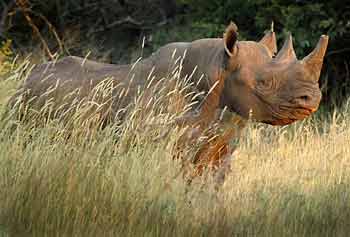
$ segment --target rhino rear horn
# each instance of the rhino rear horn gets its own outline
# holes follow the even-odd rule
[[[308,69],[315,72],[319,76],[322,66],[325,54],[327,49],[329,37],[326,35],[322,35],[319,40],[317,45],[313,51],[307,56],[302,59],[302,63],[305,64]]]
[[[271,28],[264,36],[259,42],[260,43],[264,45],[268,48],[272,55],[275,55],[277,52],[277,47],[276,36],[273,27],[273,23],[272,21]]]
[[[238,28],[235,23],[231,22],[229,26],[227,27],[225,32],[224,35],[224,45],[226,53],[231,57],[236,54],[237,49],[236,44],[238,36]]]
[[[293,44],[292,35],[289,33],[286,39],[282,48],[276,56],[275,59],[276,62],[286,62],[293,61],[297,60],[296,55],[294,51]]]

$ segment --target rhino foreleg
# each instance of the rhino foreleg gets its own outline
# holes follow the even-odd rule
[[[235,114],[229,113],[222,117],[220,119],[208,129],[204,131],[198,131],[198,127],[194,132],[192,127],[189,131],[186,135],[187,140],[183,138],[182,145],[186,140],[188,145],[197,144],[198,148],[191,162],[194,166],[194,169],[189,178],[191,180],[196,177],[202,175],[205,170],[212,172],[217,183],[221,184],[224,182],[226,174],[230,171],[230,166],[232,161],[233,153],[237,147],[235,140],[238,140],[245,125],[245,121]]]

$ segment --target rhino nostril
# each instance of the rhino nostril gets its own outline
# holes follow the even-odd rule
[[[302,95],[304,96],[300,96],[299,99],[305,102],[307,102],[311,100],[311,97],[307,95]]]

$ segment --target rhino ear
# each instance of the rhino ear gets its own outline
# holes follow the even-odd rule
[[[270,31],[268,31],[265,35],[259,42],[260,43],[266,46],[269,50],[272,55],[275,55],[277,52],[277,45],[275,33],[273,28],[273,24],[275,24],[272,22]]]
[[[225,51],[231,58],[235,54],[237,50],[237,46],[236,44],[238,36],[238,28],[235,23],[231,22],[228,27],[227,27],[223,37],[224,41],[224,45]]]

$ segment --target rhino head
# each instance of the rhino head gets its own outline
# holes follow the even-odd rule
[[[237,40],[237,27],[232,23],[226,30],[223,38],[225,53],[224,61],[226,78],[225,83],[221,97],[221,106],[227,106],[230,110],[235,112],[246,118],[250,117],[255,120],[261,122],[274,125],[284,125],[289,124],[295,121],[304,119],[317,110],[321,99],[321,93],[318,82],[323,61],[328,42],[328,36],[322,35],[315,49],[307,56],[300,60],[297,59],[293,48],[292,40],[292,36],[288,35],[282,48],[275,57],[277,51],[275,35],[273,29],[265,35],[261,41],[257,42]]]

